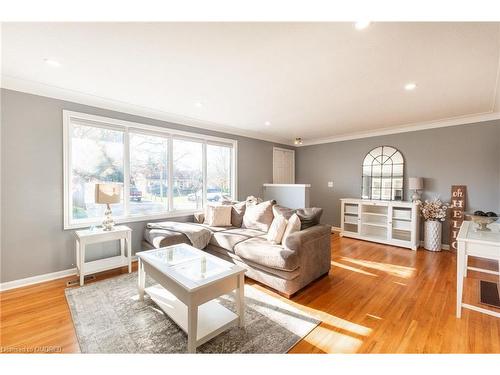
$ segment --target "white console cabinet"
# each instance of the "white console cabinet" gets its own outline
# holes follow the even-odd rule
[[[398,201],[388,201],[357,199],[341,199],[341,236],[354,238],[397,246],[409,248],[413,250],[417,250],[419,243],[419,214],[417,204],[412,202]]]

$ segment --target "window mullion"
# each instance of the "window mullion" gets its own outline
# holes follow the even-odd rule
[[[173,203],[173,137],[169,135],[167,145],[167,158],[168,182],[167,186],[168,206],[168,211],[172,211],[174,210]]]
[[[130,190],[130,142],[129,131],[127,128],[124,132],[124,182],[123,186],[124,186],[123,192],[124,206],[124,216],[129,218],[130,214],[129,209],[130,198],[129,200]]]
[[[202,208],[206,207],[205,206],[205,202],[207,202],[207,143],[203,141],[202,152]]]

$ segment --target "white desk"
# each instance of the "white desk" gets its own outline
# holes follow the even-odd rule
[[[101,227],[94,230],[87,229],[75,231],[75,236],[76,258],[77,268],[80,278],[80,286],[84,286],[84,276],[111,269],[128,265],[128,272],[131,273],[131,234],[132,230],[127,226],[122,225],[116,226],[110,231],[103,231]],[[86,245],[100,242],[111,241],[114,240],[120,240],[120,247],[121,251],[120,255],[97,260],[89,262],[85,262]]]
[[[499,275],[499,272],[472,267],[468,267],[468,257],[471,256],[495,260],[499,261],[500,268],[500,224],[496,223],[488,225],[491,231],[476,231],[477,225],[470,221],[464,221],[460,229],[457,239],[458,244],[457,257],[457,296],[456,317],[461,318],[461,309],[466,308],[500,318],[500,313],[462,302],[463,286],[463,280],[467,275],[467,270],[482,272]]]

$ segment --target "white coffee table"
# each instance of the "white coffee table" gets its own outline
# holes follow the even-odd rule
[[[139,299],[143,300],[145,291],[152,299],[188,336],[188,353],[196,353],[196,348],[222,332],[236,325],[244,326],[244,269],[238,266],[186,244],[180,244],[173,246],[136,253],[139,261],[138,274],[138,281]],[[214,299],[235,290],[237,315],[218,303]],[[145,288],[145,278],[146,274],[160,284]]]

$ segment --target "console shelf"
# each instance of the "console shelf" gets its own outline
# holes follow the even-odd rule
[[[356,199],[347,199],[341,199],[341,235],[343,236],[408,248],[414,250],[418,249],[419,239],[418,227],[419,217],[416,203],[401,201],[387,201]]]

